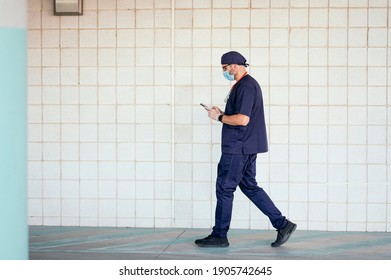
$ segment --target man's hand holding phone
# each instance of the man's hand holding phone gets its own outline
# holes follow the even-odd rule
[[[199,104],[205,108],[205,110],[209,111],[211,108],[211,107],[202,103]]]
[[[209,106],[202,103],[199,104],[204,107],[208,112],[208,117],[214,120],[218,121],[219,116],[224,114],[225,113],[218,108],[219,107],[213,106]]]

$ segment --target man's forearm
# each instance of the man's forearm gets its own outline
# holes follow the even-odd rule
[[[227,124],[233,126],[246,126],[249,122],[250,118],[248,116],[241,114],[236,114],[232,115],[223,115],[221,121],[222,119],[222,123]]]

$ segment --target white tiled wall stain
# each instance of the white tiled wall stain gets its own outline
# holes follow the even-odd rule
[[[56,17],[52,15],[52,0],[30,0],[28,67],[29,103],[29,224],[44,225],[122,226],[157,227],[212,227],[215,201],[214,183],[220,151],[220,125],[210,121],[198,103],[212,103],[222,107],[229,85],[222,77],[219,63],[221,54],[233,48],[243,53],[251,64],[249,71],[260,83],[263,89],[271,150],[258,158],[258,176],[260,185],[268,191],[280,209],[303,229],[391,231],[391,189],[388,183],[390,154],[389,143],[389,5],[387,0],[327,1],[299,0],[264,1],[120,0],[85,0],[83,17]],[[271,228],[267,220],[238,190],[236,194],[232,228]]]

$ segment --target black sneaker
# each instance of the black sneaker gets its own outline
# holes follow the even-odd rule
[[[195,240],[195,244],[199,246],[200,247],[228,247],[229,245],[227,237],[221,237],[209,235],[206,238],[200,239]]]
[[[287,242],[291,235],[296,229],[297,225],[293,223],[288,220],[287,223],[287,224],[284,228],[280,229],[277,230],[277,239],[272,243],[271,244],[272,247],[277,247],[282,245],[286,242]]]

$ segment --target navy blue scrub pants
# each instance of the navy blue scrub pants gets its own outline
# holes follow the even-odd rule
[[[213,229],[212,235],[222,237],[226,237],[231,222],[234,194],[235,191],[238,185],[242,192],[269,218],[274,228],[279,229],[285,227],[287,222],[285,217],[281,213],[274,204],[270,198],[263,189],[259,187],[255,178],[256,176],[256,162],[257,154],[246,155],[240,154],[222,154],[218,166],[218,171],[216,183],[216,192],[217,202],[215,214],[215,225]]]

